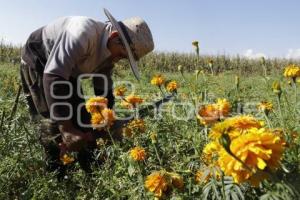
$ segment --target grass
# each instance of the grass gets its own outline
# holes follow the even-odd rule
[[[117,66],[114,75],[115,84],[125,80],[135,84],[135,93],[142,96],[147,103],[163,97],[157,87],[150,85],[150,79],[154,74],[161,73],[169,79],[176,80],[180,85],[177,98],[163,107],[163,117],[156,119],[149,117],[145,119],[147,127],[146,132],[138,135],[133,140],[125,139],[113,146],[105,144],[99,147],[98,155],[106,155],[106,162],[99,166],[93,166],[93,176],[86,176],[76,164],[70,169],[67,180],[58,183],[54,173],[48,173],[44,170],[43,151],[38,141],[38,125],[30,122],[23,94],[21,94],[17,111],[11,120],[8,119],[12,111],[19,85],[18,66],[12,63],[4,62],[0,63],[0,136],[0,199],[153,199],[153,195],[145,190],[144,183],[145,177],[155,170],[163,169],[178,173],[183,176],[185,185],[183,191],[173,190],[167,197],[171,199],[201,199],[205,193],[203,188],[208,188],[209,194],[208,199],[221,198],[222,188],[215,178],[207,184],[196,184],[194,174],[203,164],[199,158],[206,142],[205,128],[198,123],[194,111],[203,102],[212,102],[217,98],[227,98],[233,106],[231,113],[235,115],[241,112],[253,115],[263,120],[263,115],[256,110],[257,103],[264,100],[273,102],[275,108],[269,117],[274,127],[282,127],[282,122],[276,101],[276,95],[271,91],[273,80],[280,80],[284,91],[281,100],[282,116],[287,132],[296,131],[298,135],[284,155],[283,162],[289,173],[279,169],[278,176],[282,180],[275,184],[271,182],[264,182],[260,188],[254,188],[247,185],[234,185],[230,180],[226,182],[228,191],[232,188],[237,187],[236,191],[241,190],[243,199],[257,199],[261,197],[272,199],[275,195],[278,199],[285,197],[293,199],[296,193],[293,188],[300,188],[299,148],[299,134],[300,130],[299,119],[299,104],[293,112],[294,103],[294,90],[281,75],[282,64],[290,61],[269,61],[268,77],[261,76],[262,72],[255,70],[262,68],[257,61],[237,60],[232,61],[228,58],[222,57],[214,57],[216,66],[221,65],[217,75],[213,76],[209,75],[209,70],[204,67],[204,73],[199,75],[197,82],[193,70],[200,66],[204,66],[206,58],[198,63],[189,55],[161,54],[160,56],[152,55],[142,60],[143,74],[141,81],[137,82],[124,66]],[[148,154],[148,158],[145,162],[139,163],[133,162],[128,155],[128,150],[137,145],[144,147]],[[240,89],[236,93],[235,76],[240,75]],[[184,78],[177,70],[177,64],[182,64],[184,71]],[[157,143],[153,143],[150,137],[151,133],[157,133]],[[91,94],[91,88],[85,82],[85,90],[87,94]],[[177,117],[176,120],[172,115],[172,108]],[[119,99],[115,107],[119,107]],[[187,104],[186,108],[181,104]]]

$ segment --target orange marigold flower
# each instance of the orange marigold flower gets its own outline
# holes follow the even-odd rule
[[[221,136],[223,133],[227,133],[230,137],[230,139],[234,139],[236,137],[240,136],[242,133],[251,128],[261,128],[263,124],[263,123],[252,116],[248,115],[239,115],[241,116],[237,116],[225,119],[224,121],[214,124],[209,134],[210,139],[218,140]]]
[[[101,110],[107,107],[108,100],[107,99],[107,98],[102,97],[98,96],[97,97],[93,97],[89,99],[86,103],[86,109],[89,113],[93,114],[94,113],[101,112]]]
[[[262,128],[252,128],[247,130],[244,134],[232,140],[230,145],[230,149],[231,153],[237,157],[240,161],[237,160],[224,149],[221,150],[219,156],[220,156],[218,162],[221,168],[225,175],[232,176],[235,182],[240,183],[247,181],[249,181],[252,185],[257,186],[261,180],[265,179],[266,177],[262,171],[268,167],[268,169],[275,170],[279,165],[280,160],[284,149],[285,143],[279,136],[277,136],[270,131],[266,129]],[[243,163],[239,162],[242,161]]]
[[[112,126],[116,118],[115,119],[115,114],[113,110],[106,108],[99,113],[96,113],[92,114],[91,122],[93,127],[96,129],[100,130],[104,128],[104,127],[108,127]]]
[[[153,85],[160,86],[164,84],[165,80],[163,76],[159,74],[160,75],[155,75],[151,80],[151,84]]]
[[[225,99],[217,99],[217,103],[213,104],[211,104],[201,107],[199,111],[198,112],[197,118],[199,119],[202,124],[207,125],[212,124],[221,119],[229,115],[230,109],[230,103]]]
[[[130,95],[126,97],[124,101],[122,101],[122,105],[128,108],[135,108],[144,101],[143,100],[141,97],[134,95]]]
[[[61,162],[62,160],[63,165],[67,165],[74,162],[75,161],[74,157],[71,156],[67,154],[65,154],[61,157],[60,158]]]
[[[134,148],[130,150],[130,156],[133,160],[138,161],[142,161],[146,159],[146,154],[147,156],[145,149],[141,147],[134,147]]]
[[[170,93],[175,92],[176,92],[179,86],[178,85],[176,81],[170,81],[167,85],[166,87],[167,91],[172,92]]]
[[[126,91],[127,91],[127,88],[125,86],[121,86],[116,88],[115,87],[114,94],[116,96],[124,97],[122,96],[124,96]]]
[[[217,109],[214,105],[210,104],[211,105],[202,106],[198,112],[198,113],[197,117],[203,125],[208,125],[216,122],[219,118],[218,110]]]
[[[145,182],[145,186],[150,192],[154,193],[154,196],[158,198],[161,198],[164,192],[166,192],[168,188],[168,183],[164,173],[159,171],[156,171],[147,176]]]

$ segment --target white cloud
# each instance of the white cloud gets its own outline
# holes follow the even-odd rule
[[[289,59],[300,59],[300,49],[289,49],[287,55],[286,53],[286,58]]]
[[[262,57],[267,58],[267,56],[263,53],[254,53],[253,49],[247,49],[243,54],[244,57],[251,59],[260,59]]]

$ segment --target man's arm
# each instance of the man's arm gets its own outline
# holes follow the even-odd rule
[[[72,91],[76,90],[76,88],[71,88],[73,84],[69,84],[69,79],[76,65],[81,57],[86,54],[86,49],[83,42],[82,38],[75,38],[71,35],[65,32],[57,39],[54,45],[45,67],[43,79],[43,83],[45,96],[50,112],[51,119],[57,122],[64,142],[69,150],[74,151],[78,150],[82,147],[86,140],[89,140],[89,134],[86,134],[74,128],[73,124],[71,120],[66,118],[71,114],[72,110],[78,110],[76,109],[72,109],[72,106],[69,102],[73,95]],[[62,103],[67,104],[71,106],[62,105]]]
[[[107,61],[107,62],[102,65],[104,66],[101,66],[101,70],[97,71],[97,74],[101,74],[105,76],[105,78],[97,77],[93,77],[93,80],[94,92],[96,96],[103,96],[107,98],[108,100],[108,107],[111,108],[113,107],[115,102],[115,98],[113,94],[113,87],[112,72],[114,65],[109,61]]]

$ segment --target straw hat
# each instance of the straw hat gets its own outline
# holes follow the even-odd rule
[[[118,21],[112,16],[108,10],[104,8],[104,12],[107,17],[113,26],[118,32],[121,39],[127,51],[130,64],[132,70],[135,76],[139,81],[139,77],[140,78],[137,65],[137,61],[142,57],[154,49],[154,44],[151,32],[146,22],[142,18],[138,17],[133,17],[122,21]]]

